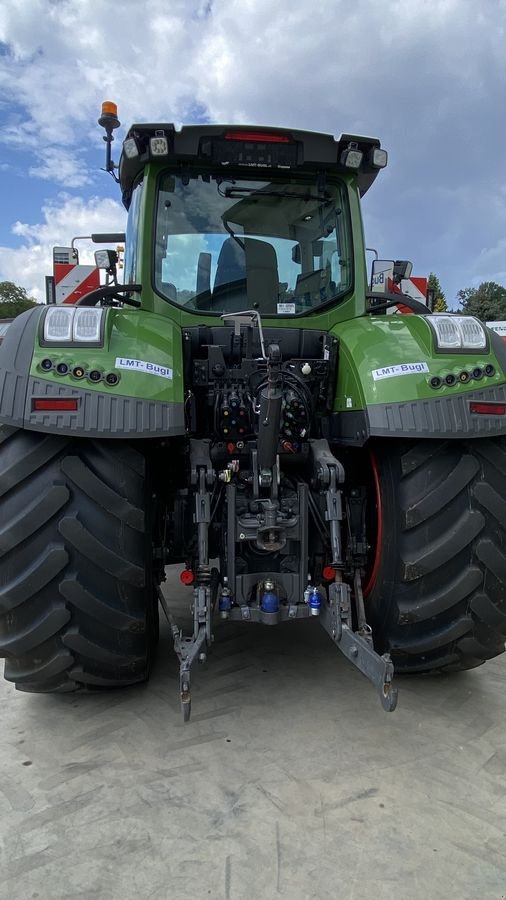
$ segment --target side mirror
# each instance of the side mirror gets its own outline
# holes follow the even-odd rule
[[[388,281],[393,279],[394,262],[391,260],[383,260],[375,259],[372,264],[371,287],[371,291],[375,293],[381,294],[388,291]]]
[[[411,275],[412,271],[412,263],[404,260],[383,260],[375,259],[372,264],[371,291],[375,293],[383,293],[388,292],[388,284],[389,280],[394,285],[399,285],[404,279],[408,279]]]
[[[413,267],[411,261],[402,260],[398,260],[393,263],[393,280],[394,284],[400,284],[402,280],[410,278],[412,271]]]

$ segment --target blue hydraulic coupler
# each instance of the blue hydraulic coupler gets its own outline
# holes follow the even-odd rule
[[[269,613],[277,613],[279,610],[279,598],[274,589],[274,583],[270,581],[266,581],[264,584],[264,591],[261,598],[261,604],[260,604],[262,612]]]
[[[229,613],[232,606],[232,598],[230,589],[226,587],[223,587],[220,596],[218,605],[220,614],[222,618],[228,618]]]
[[[308,599],[308,604],[310,611],[310,615],[319,615],[321,608],[321,596],[317,587],[313,587],[310,591]]]

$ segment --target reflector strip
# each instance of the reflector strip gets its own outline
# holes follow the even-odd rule
[[[79,403],[78,398],[38,398],[32,400],[32,411],[77,411]]]
[[[475,414],[496,415],[506,415],[506,403],[480,402],[470,402],[470,412]]]
[[[283,135],[268,133],[252,132],[232,131],[225,134],[225,140],[271,143],[290,143],[291,139],[287,135]]]

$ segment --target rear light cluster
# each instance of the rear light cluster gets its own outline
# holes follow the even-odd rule
[[[69,375],[77,380],[81,380],[85,378],[90,382],[96,384],[102,381],[109,386],[115,386],[119,383],[120,377],[116,372],[105,373],[97,369],[92,369],[88,370],[82,365],[70,365],[65,362],[56,362],[49,358],[44,358],[40,364],[40,368],[45,372],[54,371],[57,375],[62,376]]]
[[[486,401],[481,401],[479,402],[470,402],[469,406],[471,414],[492,415],[506,415],[506,403],[501,403]]]
[[[54,412],[63,411],[77,411],[79,407],[79,398],[34,398],[32,401],[32,412],[52,411]]]
[[[229,140],[250,142],[271,143],[290,143],[291,139],[288,135],[276,133],[249,131],[227,131],[224,136],[225,140]]]
[[[480,380],[484,377],[493,377],[496,373],[495,367],[491,364],[487,364],[484,368],[479,366],[469,371],[464,370],[457,374],[449,373],[445,376],[432,376],[429,380],[429,385],[436,390],[444,386],[452,387],[458,384],[466,384],[473,380]]]
[[[200,151],[203,156],[210,157],[215,164],[226,166],[236,165],[242,167],[288,169],[295,167],[302,162],[302,145],[289,134],[277,132],[263,131],[253,128],[246,130],[232,129],[227,131],[221,136],[215,136],[201,140]]]

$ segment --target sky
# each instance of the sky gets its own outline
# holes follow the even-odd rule
[[[97,121],[103,99],[116,101],[122,123],[112,148],[118,162],[121,141],[130,124],[145,121],[265,124],[322,131],[338,136],[341,132],[378,136],[389,154],[389,163],[362,202],[367,243],[384,258],[412,259],[414,275],[437,274],[450,306],[457,307],[456,292],[490,279],[506,285],[506,0],[489,0],[482,4],[460,0],[319,0],[318,4],[302,0],[124,0],[3,0],[0,12],[0,280],[14,281],[40,301],[44,296],[44,276],[52,271],[52,245],[67,245],[75,235],[124,230],[125,216],[117,186],[102,170],[105,148]]]

